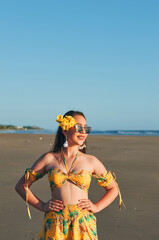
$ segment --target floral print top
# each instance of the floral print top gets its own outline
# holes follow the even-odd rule
[[[115,180],[116,179],[116,178],[115,174],[111,171],[110,172],[106,171],[106,172],[102,174],[98,174],[92,173],[88,170],[86,170],[72,171],[73,167],[74,164],[77,159],[78,155],[78,151],[73,162],[72,163],[70,170],[68,170],[68,168],[66,160],[63,151],[63,159],[66,169],[66,173],[60,169],[56,168],[52,168],[47,171],[48,179],[50,183],[50,187],[52,192],[55,188],[59,188],[62,185],[67,181],[69,180],[70,181],[83,190],[87,192],[89,188],[91,180],[91,176],[92,176],[96,179],[98,184],[101,186],[106,187],[110,185],[113,179]],[[28,204],[28,180],[30,176],[32,182],[34,182],[39,179],[43,177],[46,173],[40,173],[28,168],[25,172],[26,193],[26,203],[29,217],[31,220],[31,216]],[[115,181],[116,184],[118,189],[120,201],[119,199],[119,210],[121,206],[121,202],[125,206],[122,200],[120,191],[118,185]]]

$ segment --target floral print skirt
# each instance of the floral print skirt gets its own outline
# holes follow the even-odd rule
[[[51,212],[46,213],[41,232],[39,238],[41,240],[97,240],[98,238],[97,233],[96,222],[96,218],[92,212],[88,210],[83,210],[83,211],[75,204],[70,204],[72,205],[67,205],[63,207],[63,209],[58,212],[54,211],[49,211]]]

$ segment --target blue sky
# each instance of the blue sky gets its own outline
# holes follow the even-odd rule
[[[83,111],[87,118],[87,123],[95,129],[104,130],[138,130],[159,129],[159,44],[159,0],[136,0],[132,1],[116,0],[112,1],[74,0],[25,1],[6,1],[0,2],[0,103],[0,124],[29,125],[36,125],[44,128],[57,129],[56,116],[72,109]]]

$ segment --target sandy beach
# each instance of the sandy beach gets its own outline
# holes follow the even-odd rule
[[[95,214],[97,218],[97,225],[99,240],[151,240],[159,240],[159,195],[158,191],[159,181],[159,137],[139,136],[114,136],[90,135],[87,140],[88,146],[88,154],[94,155],[101,160],[108,170],[113,170],[117,177],[117,181],[119,185],[126,208],[118,212],[118,197],[111,205],[100,212]],[[6,134],[0,133],[0,161],[1,165],[0,184],[1,189],[0,206],[0,213],[1,217],[0,224],[0,233],[1,239],[31,240],[36,238],[41,229],[44,216],[44,213],[30,207],[32,218],[31,222],[28,217],[24,200],[15,192],[14,188],[17,181],[24,173],[26,168],[30,167],[40,155],[50,150],[54,140],[55,135],[31,134]],[[50,191],[47,176],[33,184],[31,190],[42,200],[47,202],[50,198]],[[100,187],[92,177],[89,194],[89,198],[95,203],[105,192],[104,188]]]

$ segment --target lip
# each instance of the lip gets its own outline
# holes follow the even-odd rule
[[[78,135],[80,136],[76,136],[81,140],[84,140],[86,138],[82,135]]]

